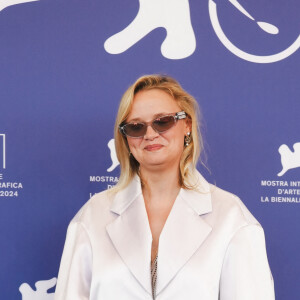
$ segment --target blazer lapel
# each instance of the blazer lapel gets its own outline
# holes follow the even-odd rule
[[[212,211],[211,202],[211,197],[209,185],[201,175],[197,172],[198,180],[197,185],[200,191],[181,189],[179,194],[174,203],[160,236],[159,240],[156,295],[158,295],[174,277],[204,241],[212,229],[200,216]],[[141,188],[139,177],[135,176],[131,183],[126,188],[115,195],[112,202],[111,211],[119,216],[111,223],[105,227],[114,245],[120,256],[131,272],[138,281],[150,295],[152,294],[150,265],[151,257],[152,236]]]
[[[151,255],[152,236],[148,220],[148,218],[142,194],[140,181],[138,176],[136,176],[127,188],[117,193],[113,200],[111,211],[119,215],[114,221],[106,226],[107,231],[115,247],[123,261],[134,276],[149,294],[152,295],[150,265]]]
[[[212,229],[202,218],[201,215],[208,213],[212,211],[211,200],[211,195],[209,185],[202,176],[198,173],[200,191],[181,189],[164,226],[159,239],[159,243],[157,267],[157,277],[156,296],[160,293],[175,276],[200,246],[208,236]]]

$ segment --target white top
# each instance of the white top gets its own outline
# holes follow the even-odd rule
[[[274,300],[274,285],[267,258],[263,229],[239,198],[212,185],[208,184],[202,176],[197,174],[201,192],[181,189],[176,199],[160,235],[158,253],[156,291],[156,300],[268,300]],[[107,191],[97,194],[86,203],[70,223],[60,267],[55,295],[55,300],[153,300],[151,269],[151,259],[152,237],[139,179],[137,175],[127,188],[110,197]]]

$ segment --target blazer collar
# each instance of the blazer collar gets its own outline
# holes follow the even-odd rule
[[[208,213],[212,211],[211,194],[210,184],[206,181],[202,175],[196,170],[195,177],[196,181],[193,183],[195,187],[193,190],[181,189],[179,194],[188,204],[198,215],[200,215]]]
[[[202,219],[201,215],[206,214],[212,211],[210,187],[206,180],[197,171],[197,183],[198,191],[181,189],[175,201],[161,233],[159,240],[156,295],[160,293],[176,275],[179,271],[204,241],[209,234],[212,228]],[[152,294],[150,265],[151,259],[152,236],[141,188],[140,178],[136,175],[129,185],[124,189],[116,194],[112,200],[111,211],[119,215],[116,219],[105,227],[115,247],[123,261],[136,279],[150,295]]]
[[[193,183],[197,189],[189,190],[181,188],[179,194],[196,213],[200,215],[208,213],[212,211],[211,196],[210,185],[200,173],[196,169],[195,177],[196,181]],[[138,196],[142,195],[141,183],[140,178],[137,174],[133,179],[126,188],[120,191],[113,197],[112,202],[110,209],[111,211],[120,215],[123,213]],[[201,201],[199,201],[199,196],[201,197]]]
[[[115,195],[114,196],[112,200],[112,204],[110,208],[111,211],[120,215],[127,209],[130,205],[138,196],[142,195],[141,183],[140,178],[137,174],[132,180],[127,187],[120,191]]]

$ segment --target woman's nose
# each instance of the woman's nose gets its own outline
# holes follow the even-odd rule
[[[159,133],[158,133],[154,130],[150,124],[147,127],[146,134],[145,132],[144,139],[148,140],[152,140],[158,136],[159,136]]]

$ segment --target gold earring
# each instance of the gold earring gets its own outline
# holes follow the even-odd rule
[[[191,134],[192,133],[188,132],[184,139],[185,144],[186,148],[191,142],[192,138],[191,139]]]

